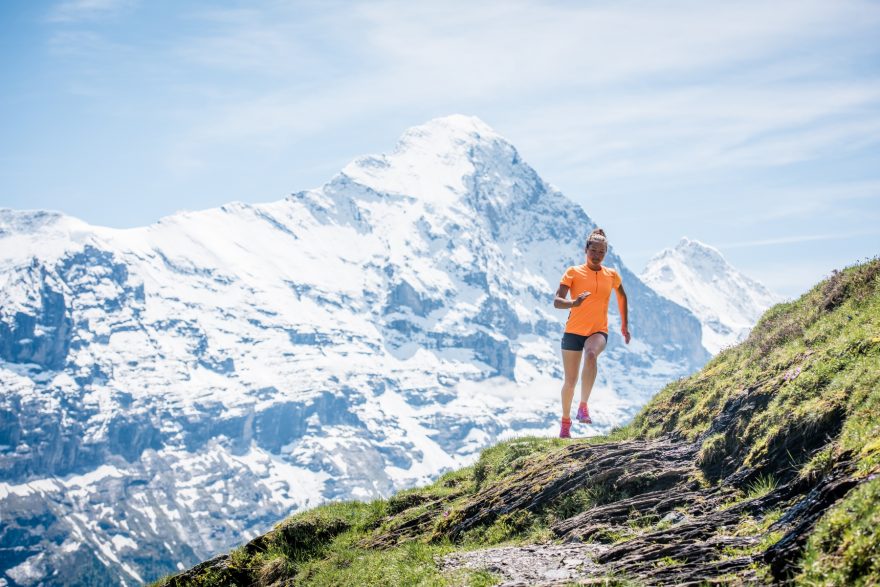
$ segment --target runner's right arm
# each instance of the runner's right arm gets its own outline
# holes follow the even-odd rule
[[[580,306],[585,298],[590,295],[590,292],[586,291],[580,294],[577,298],[570,300],[565,298],[567,297],[569,290],[569,286],[562,284],[560,284],[554,299],[554,307],[560,309],[571,309],[569,308]]]

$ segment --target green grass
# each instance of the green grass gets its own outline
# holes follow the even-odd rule
[[[694,441],[704,434],[728,402],[744,401],[726,429],[703,438],[698,463],[709,480],[716,480],[742,467],[751,467],[759,474],[774,474],[781,482],[800,472],[830,438],[840,436],[829,461],[849,450],[861,454],[860,465],[865,472],[880,463],[880,445],[874,441],[880,434],[880,329],[879,260],[845,270],[819,285],[797,301],[777,305],[764,315],[745,343],[721,352],[701,372],[670,384],[656,396],[636,418],[632,426],[638,435],[650,438],[669,433]],[[814,471],[822,462],[811,463]]]
[[[472,492],[476,492],[491,483],[519,471],[525,467],[533,464],[550,453],[565,446],[567,441],[556,438],[548,438],[526,437],[503,442],[484,450],[472,470]]]
[[[770,474],[765,474],[760,476],[748,485],[746,493],[746,499],[757,499],[770,493],[777,488],[777,480]]]
[[[797,578],[798,584],[811,585],[877,585],[880,581],[880,475],[863,483],[827,512],[819,522],[806,547],[802,563],[802,572]]]
[[[524,437],[506,441],[485,449],[474,466],[470,468],[473,483],[472,492],[476,492],[489,484],[500,480],[523,469],[539,463],[553,452],[570,445],[573,441],[556,438]],[[574,442],[585,444],[599,444],[627,440],[635,437],[635,431],[631,426],[617,427],[606,435],[578,439]]]
[[[399,585],[442,585],[446,584],[434,561],[435,557],[448,553],[453,548],[413,542],[391,550],[369,550],[341,544],[337,545],[327,557],[311,561],[300,568],[297,577],[298,584],[313,586],[353,585],[376,586]]]
[[[657,567],[671,567],[680,566],[686,563],[686,561],[673,558],[674,557],[667,556],[659,559],[653,564]]]

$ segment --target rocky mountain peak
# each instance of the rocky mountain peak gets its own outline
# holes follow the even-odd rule
[[[486,123],[477,117],[457,114],[433,119],[423,124],[409,128],[402,134],[395,151],[400,151],[420,148],[430,150],[448,150],[448,146],[469,147],[483,143],[500,140],[507,142],[502,136]]]
[[[413,197],[420,201],[437,206],[454,205],[461,202],[462,197],[473,192],[475,178],[490,174],[493,180],[507,186],[506,195],[510,196],[513,191],[511,181],[518,177],[536,178],[535,172],[522,162],[514,146],[479,118],[461,115],[455,115],[435,119],[405,131],[391,153],[359,157],[342,170],[343,176],[376,192]]]
[[[0,235],[5,235],[10,233],[29,232],[33,232],[55,224],[65,216],[59,212],[42,210],[16,210],[5,208],[0,208]]]
[[[733,268],[718,249],[701,241],[692,239],[685,236],[677,243],[671,254],[682,259],[687,259],[691,266],[697,268],[714,273],[723,273]]]
[[[659,293],[689,309],[700,318],[703,329],[703,344],[711,352],[716,353],[722,348],[741,341],[764,311],[779,300],[778,296],[769,291],[763,284],[747,276],[732,266],[716,247],[684,237],[674,247],[665,249],[650,260],[641,275],[642,280]]]
[[[78,219],[56,211],[0,209],[0,268],[30,265],[38,258],[43,261],[50,259],[58,259],[72,249],[84,246],[92,240],[96,228]]]

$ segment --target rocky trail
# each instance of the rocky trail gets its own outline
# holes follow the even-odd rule
[[[621,575],[650,585],[757,584],[766,582],[753,571],[753,563],[769,564],[774,580],[783,581],[790,575],[808,535],[819,516],[859,482],[852,477],[852,465],[846,460],[815,484],[798,477],[760,496],[745,499],[737,489],[749,475],[745,470],[711,488],[700,488],[694,463],[699,444],[682,443],[669,438],[654,442],[636,441],[600,445],[574,444],[557,454],[554,459],[523,472],[509,486],[495,486],[478,494],[463,508],[461,517],[448,523],[446,531],[452,538],[478,524],[488,523],[518,509],[537,513],[553,501],[576,489],[591,489],[600,504],[551,526],[556,540],[543,544],[485,549],[447,555],[439,563],[446,572],[464,567],[485,570],[502,578],[504,586],[590,584],[593,578]]]
[[[439,566],[445,572],[452,572],[462,568],[487,571],[502,578],[501,587],[568,584],[581,580],[603,575],[605,567],[596,562],[596,556],[606,550],[607,546],[596,544],[572,544],[554,545],[547,544],[516,547],[501,547],[450,554],[442,559]]]

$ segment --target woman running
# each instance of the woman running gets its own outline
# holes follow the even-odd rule
[[[597,228],[588,236],[585,247],[586,261],[584,265],[569,267],[561,279],[553,307],[570,310],[561,344],[564,373],[564,381],[561,393],[562,411],[560,438],[570,438],[570,412],[582,354],[585,358],[581,379],[581,398],[576,418],[583,423],[592,424],[587,404],[597,373],[597,358],[606,347],[608,335],[608,309],[611,292],[615,288],[621,319],[621,333],[626,343],[630,342],[627,298],[618,273],[614,270],[601,265],[607,251],[607,242],[604,230]],[[570,292],[571,299],[565,299]]]

